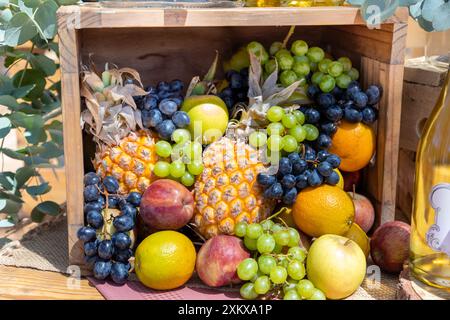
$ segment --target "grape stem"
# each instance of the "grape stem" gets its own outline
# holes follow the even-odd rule
[[[291,26],[286,36],[283,41],[282,46],[283,48],[287,48],[286,47],[289,41],[295,30],[295,26]]]
[[[280,210],[267,218],[261,221],[260,224],[268,220],[270,220],[276,217],[282,213],[285,212],[289,215],[292,210],[292,209],[286,207],[282,207]]]

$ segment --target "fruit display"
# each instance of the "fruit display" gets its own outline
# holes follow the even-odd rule
[[[87,263],[97,279],[109,279],[123,285],[132,271],[145,286],[155,290],[172,290],[187,284],[194,273],[206,285],[212,288],[227,286],[239,288],[241,298],[248,299],[319,300],[345,298],[355,292],[365,277],[366,259],[370,252],[373,260],[387,270],[397,270],[399,256],[392,253],[391,247],[406,241],[400,232],[394,232],[392,244],[386,243],[384,231],[376,231],[371,241],[367,234],[374,224],[375,212],[370,200],[361,194],[363,170],[375,160],[375,133],[373,129],[383,88],[372,84],[364,90],[357,81],[360,75],[347,57],[334,57],[323,49],[300,40],[290,41],[289,37],[266,48],[256,40],[243,45],[230,57],[223,57],[223,72],[217,70],[220,65],[218,53],[205,78],[193,77],[188,87],[180,80],[154,82],[156,86],[143,86],[139,74],[133,68],[107,69],[100,74],[86,68],[82,78],[83,113],[81,123],[94,142],[96,150],[92,160],[93,171],[85,175],[85,225],[77,233],[83,244]]]

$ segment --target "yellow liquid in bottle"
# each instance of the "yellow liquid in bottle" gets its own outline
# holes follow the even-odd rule
[[[426,124],[419,146],[416,161],[415,193],[413,213],[411,225],[411,237],[410,266],[414,275],[427,284],[437,287],[450,289],[450,96],[448,90],[450,77],[448,75],[437,104]]]

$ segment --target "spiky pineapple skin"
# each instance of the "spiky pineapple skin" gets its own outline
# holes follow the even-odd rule
[[[258,153],[246,143],[233,141],[228,138],[223,138],[213,143],[204,151],[203,156],[204,171],[198,177],[194,189],[195,208],[194,223],[203,237],[210,238],[218,234],[234,234],[234,228],[237,222],[257,223],[267,217],[275,206],[275,201],[263,198],[263,191],[256,182],[257,174],[265,170],[265,166],[258,158]]]
[[[137,132],[132,132],[126,137],[122,139],[118,145],[112,146],[102,145],[97,153],[94,161],[94,165],[97,172],[101,177],[112,175],[118,180],[120,185],[119,194],[127,194],[134,191],[143,194],[150,184],[158,178],[153,173],[154,164],[159,160],[155,150],[156,137],[153,133],[141,130]]]

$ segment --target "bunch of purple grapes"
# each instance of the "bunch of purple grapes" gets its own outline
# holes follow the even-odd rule
[[[331,145],[331,136],[336,132],[339,121],[345,120],[351,123],[355,123],[362,122],[368,125],[374,124],[378,117],[378,112],[377,105],[381,99],[382,91],[381,87],[374,85],[370,85],[365,92],[362,90],[358,82],[352,81],[345,90],[335,87],[331,92],[327,93],[322,92],[318,86],[313,84],[308,87],[308,96],[315,101],[318,106],[317,108],[311,107],[302,107],[300,110],[305,113],[306,122],[314,124],[318,126],[321,133],[317,141],[317,147],[320,149],[328,149]]]
[[[107,175],[102,181],[98,175],[93,172],[88,172],[84,178],[84,198],[85,202],[84,207],[85,218],[87,225],[79,229],[77,233],[78,238],[84,242],[84,247],[85,261],[88,267],[93,270],[94,277],[99,280],[103,280],[110,276],[113,281],[118,284],[124,284],[128,278],[131,267],[128,261],[133,254],[131,248],[132,240],[130,236],[130,232],[135,226],[136,221],[137,209],[141,201],[141,194],[132,191],[127,197],[117,195],[119,188],[119,183],[116,178]],[[115,230],[114,234],[108,235],[108,231],[104,231],[104,225],[111,222],[105,220],[103,213],[104,208],[113,209],[120,209],[120,215],[113,217],[112,224]]]
[[[248,84],[249,80],[248,75],[248,68],[244,68],[239,72],[231,70],[226,73],[225,77],[229,85],[221,91],[218,95],[225,103],[230,111],[231,111],[235,104],[242,102],[248,104],[248,91],[249,87]]]
[[[294,203],[298,193],[302,190],[308,187],[317,187],[325,183],[331,185],[335,185],[339,183],[340,177],[336,170],[339,167],[341,160],[337,155],[332,154],[325,150],[321,150],[317,152],[310,146],[305,143],[304,152],[300,153],[291,153],[286,157],[282,157],[279,162],[279,166],[277,174],[271,175],[264,173],[258,174],[257,179],[258,184],[264,188],[264,197],[272,199],[281,200],[284,204],[289,206]]]
[[[151,128],[155,129],[159,136],[164,140],[170,141],[172,133],[178,128],[186,128],[190,123],[190,119],[187,113],[183,111],[179,111],[184,98],[183,95],[184,83],[180,80],[174,80],[169,83],[163,81],[158,83],[156,87],[150,86],[145,89],[149,93],[144,97],[139,98],[137,104],[139,109],[141,110],[143,127],[147,128]]]

